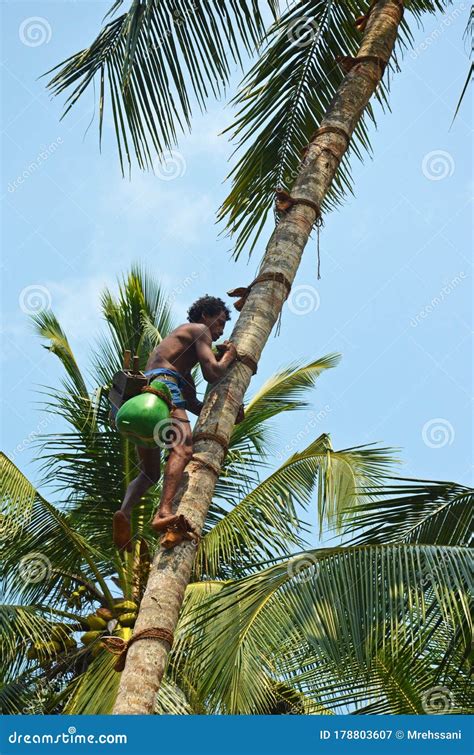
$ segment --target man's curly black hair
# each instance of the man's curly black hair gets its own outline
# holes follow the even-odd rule
[[[202,315],[218,316],[220,312],[224,311],[226,315],[226,321],[231,319],[231,315],[230,311],[224,302],[219,298],[211,296],[206,295],[195,301],[188,310],[188,321],[192,323],[200,322]]]

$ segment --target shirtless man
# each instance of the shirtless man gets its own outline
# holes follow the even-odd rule
[[[165,469],[160,504],[151,525],[160,534],[176,520],[172,510],[172,503],[184,470],[193,453],[191,428],[186,409],[198,416],[204,404],[197,399],[195,385],[191,375],[192,368],[199,362],[204,378],[211,384],[223,377],[237,356],[235,346],[228,340],[218,346],[221,355],[217,359],[210,345],[221,336],[231,313],[221,299],[207,295],[197,300],[188,310],[188,323],[179,326],[163,339],[150,355],[144,373],[147,377],[159,379],[169,387],[175,407],[170,416],[177,429]],[[159,446],[151,449],[137,446],[141,471],[128,487],[120,510],[114,514],[113,525],[114,542],[117,548],[131,550],[131,511],[149,488],[157,483],[160,477],[161,463]],[[236,423],[242,421],[244,415],[242,406],[236,418]]]

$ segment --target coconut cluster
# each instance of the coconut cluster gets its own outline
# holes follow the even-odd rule
[[[117,598],[114,602],[113,608],[101,607],[91,614],[80,619],[81,624],[87,626],[87,631],[81,634],[80,640],[87,648],[94,659],[103,648],[101,638],[105,635],[117,636],[126,641],[130,639],[137,616],[138,606],[134,601]],[[77,648],[76,640],[72,636],[75,630],[73,626],[65,623],[57,623],[51,625],[49,637],[43,641],[32,643],[27,651],[28,660],[37,660],[41,663],[48,663],[52,661],[60,654]],[[73,592],[68,600],[75,602],[79,599],[79,606],[82,595],[81,588]]]

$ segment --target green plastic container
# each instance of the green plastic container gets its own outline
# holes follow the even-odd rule
[[[160,440],[165,437],[169,426],[170,412],[166,403],[159,397],[151,393],[145,392],[128,400],[120,407],[115,420],[116,427],[121,434],[136,445],[149,448],[154,448],[160,446]],[[171,402],[172,398],[169,388],[162,381],[155,380],[151,383],[151,387],[166,394]]]

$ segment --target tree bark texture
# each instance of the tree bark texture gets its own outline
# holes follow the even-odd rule
[[[362,115],[383,73],[377,57],[387,61],[392,53],[403,10],[401,3],[394,0],[378,0],[372,8],[357,57],[365,57],[364,61],[352,65],[337,91],[320,125],[319,132],[312,139],[291,192],[293,198],[306,199],[320,207],[329,189],[341,158],[348,146],[348,140]],[[152,564],[146,590],[142,600],[134,632],[160,627],[174,632],[192,569],[196,549],[188,540],[170,551],[159,548]],[[144,639],[136,642],[129,648],[113,714],[152,714],[155,700],[165,669],[170,648],[166,640]],[[252,287],[231,336],[240,354],[249,355],[257,362],[282,309],[287,293],[285,285],[278,281],[262,281]],[[282,272],[291,284],[294,280],[305,247],[317,216],[316,207],[299,203],[294,205],[282,216],[269,241],[259,273]],[[222,380],[211,388],[194,432],[215,433],[228,440],[233,429],[237,411],[252,377],[252,368],[237,360]],[[202,531],[214,490],[216,477],[213,471],[193,459],[188,463],[175,501],[179,512],[186,516],[198,532]],[[220,469],[225,453],[224,448],[214,440],[203,439],[194,441],[194,455]]]

